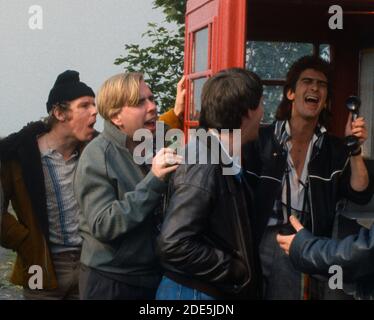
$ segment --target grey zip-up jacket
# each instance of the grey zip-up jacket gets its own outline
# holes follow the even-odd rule
[[[104,131],[95,139],[89,143],[82,153],[76,172],[74,185],[76,197],[80,207],[80,230],[83,240],[81,263],[101,271],[119,274],[126,276],[141,276],[149,279],[149,285],[156,285],[159,279],[160,271],[155,255],[155,239],[157,235],[157,226],[155,213],[160,205],[163,193],[167,188],[167,184],[154,176],[151,171],[146,175],[134,161],[132,155],[126,147],[126,135],[119,130],[107,120],[104,124]]]

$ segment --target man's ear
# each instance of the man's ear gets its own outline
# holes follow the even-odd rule
[[[248,120],[252,120],[254,116],[257,111],[257,108],[260,108],[258,107],[255,109],[248,109],[247,116]]]
[[[287,99],[291,101],[293,101],[295,98],[295,92],[291,90],[293,89],[289,89],[287,92]]]
[[[121,127],[122,126],[122,122],[119,116],[119,113],[115,114],[115,115],[110,118],[112,119],[110,119],[113,124],[118,127]]]
[[[54,107],[53,112],[52,110],[54,116],[58,121],[63,122],[66,120],[66,111],[61,109],[62,108],[56,107]]]
[[[119,128],[123,128],[124,126],[123,119],[120,114],[121,114],[122,110],[127,106],[123,106],[119,111],[120,112],[118,112],[110,118],[111,122],[116,126]]]
[[[254,110],[250,109],[249,108],[246,115],[243,115],[249,119],[251,119],[253,116]]]

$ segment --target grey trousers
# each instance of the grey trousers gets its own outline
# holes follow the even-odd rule
[[[82,264],[80,271],[80,277],[79,281],[80,295],[80,300],[154,300],[155,298],[157,287],[153,288],[148,288],[136,285],[132,285],[119,281],[104,276],[106,272],[99,272]]]
[[[294,268],[289,258],[280,247],[276,241],[276,237],[281,227],[276,226],[274,227],[267,227],[260,244],[260,256],[264,281],[263,285],[264,293],[264,299],[269,300],[300,300],[302,297],[302,274]]]

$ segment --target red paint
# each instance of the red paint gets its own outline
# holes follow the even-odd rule
[[[246,0],[190,0],[187,2],[186,25],[185,62],[185,75],[187,75],[187,86],[185,118],[185,122],[184,126],[186,133],[189,128],[198,126],[198,122],[190,120],[190,109],[192,98],[192,80],[204,77],[208,77],[222,69],[237,66],[244,67],[245,63],[246,18]],[[194,33],[206,27],[209,29],[208,64],[208,69],[194,74],[193,67]]]

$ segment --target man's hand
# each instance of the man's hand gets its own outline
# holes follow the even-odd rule
[[[282,235],[278,234],[277,237],[277,241],[281,248],[285,251],[287,255],[289,255],[289,251],[293,240],[296,234],[290,235]],[[292,216],[291,215],[289,219],[291,224],[295,229],[298,232],[302,229],[304,228],[300,222],[296,217]]]
[[[350,183],[351,187],[354,191],[359,192],[364,191],[368,187],[369,183],[369,177],[367,169],[362,156],[360,153],[350,157],[351,172]],[[360,117],[351,123],[352,118],[352,114],[350,112],[349,115],[345,130],[345,135],[352,135],[356,136],[359,140],[359,144],[361,145],[368,139],[368,134],[365,121],[363,117]]]
[[[175,154],[173,149],[169,148],[163,148],[159,150],[159,151],[155,156],[152,161],[152,169],[151,169],[154,175],[161,180],[165,180],[167,174],[176,170],[183,159],[180,155]]]
[[[180,119],[184,118],[183,117],[185,106],[185,97],[186,93],[185,84],[185,76],[183,76],[177,85],[177,92],[175,104],[174,108],[174,112],[176,116]]]
[[[362,117],[357,118],[356,120],[352,122],[352,113],[349,113],[349,114],[345,129],[345,136],[353,135],[357,137],[359,140],[360,145],[361,145],[367,140],[368,136],[366,125],[364,118]]]

